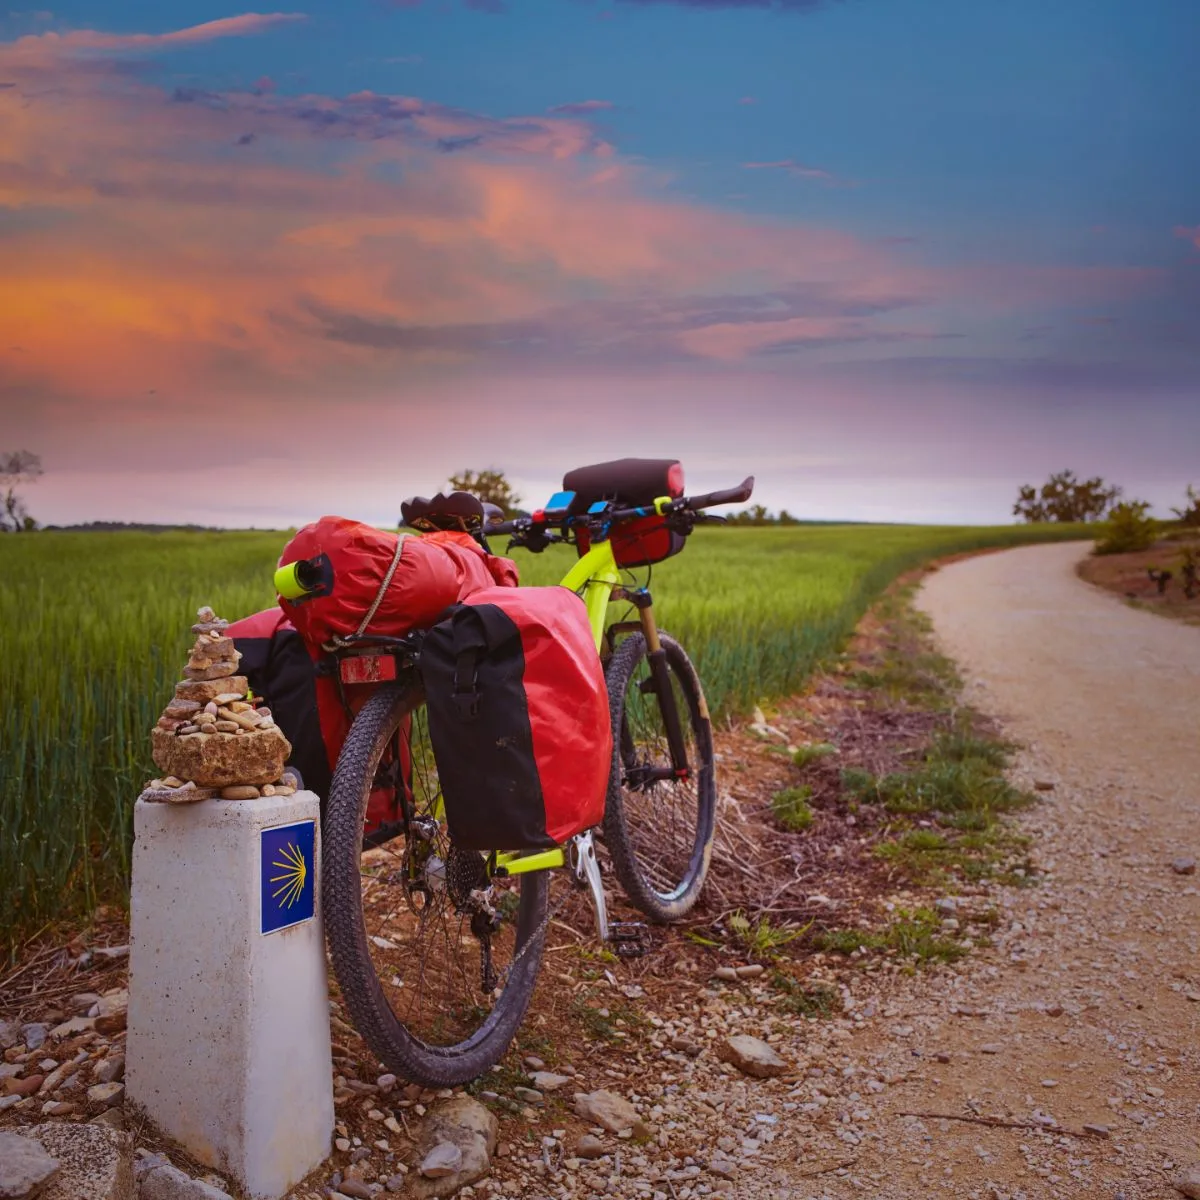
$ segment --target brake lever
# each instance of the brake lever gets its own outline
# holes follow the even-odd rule
[[[728,524],[728,519],[718,515],[712,515],[705,513],[696,514],[694,519],[696,524]]]

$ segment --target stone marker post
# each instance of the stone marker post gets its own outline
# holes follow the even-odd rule
[[[128,1101],[200,1161],[233,1178],[254,1200],[276,1200],[329,1155],[333,1124],[330,1033],[324,944],[319,909],[319,805],[313,793],[238,801],[206,800],[192,805],[137,801],[132,875],[130,991],[126,1079]]]

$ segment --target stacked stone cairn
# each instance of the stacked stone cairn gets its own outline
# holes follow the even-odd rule
[[[228,622],[218,618],[209,606],[199,609],[197,623],[190,628],[198,636],[183,674],[187,677],[176,685],[174,697],[151,732],[153,761],[167,775],[149,782],[142,799],[179,803],[209,799],[244,800],[294,793],[294,776],[284,776],[284,767],[292,748],[267,709],[250,696],[248,680],[237,672],[241,657],[227,631]]]

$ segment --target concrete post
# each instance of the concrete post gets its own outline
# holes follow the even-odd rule
[[[319,910],[319,809],[316,795],[303,792],[244,801],[209,800],[187,805],[137,801],[132,876],[130,989],[126,1078],[128,1101],[202,1162],[231,1177],[254,1200],[277,1200],[329,1155],[333,1126],[330,1032],[324,945]]]

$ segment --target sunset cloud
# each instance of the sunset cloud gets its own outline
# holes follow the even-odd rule
[[[1196,248],[1200,250],[1200,225],[1194,227],[1178,226],[1174,228],[1173,232],[1175,236],[1191,241]]]
[[[571,114],[580,115],[598,111],[611,110],[616,106],[611,101],[592,99],[582,101],[562,104],[553,107],[547,110],[551,113]]]

